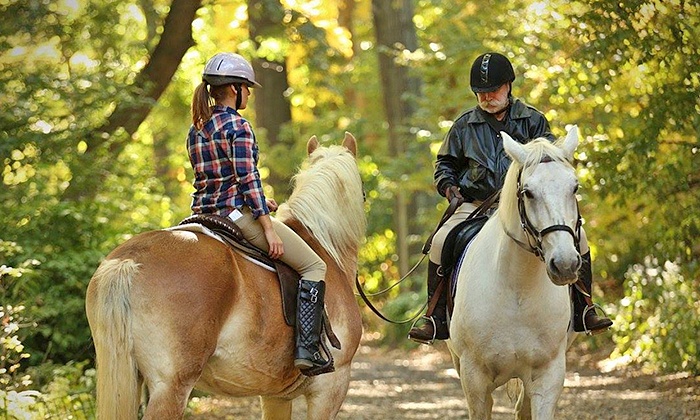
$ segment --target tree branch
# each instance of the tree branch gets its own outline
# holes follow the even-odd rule
[[[194,43],[192,36],[192,23],[196,16],[196,12],[201,6],[203,0],[173,0],[168,14],[164,22],[162,35],[147,64],[136,78],[132,88],[141,93],[142,101],[117,103],[116,107],[105,123],[85,139],[88,146],[84,154],[78,157],[73,165],[74,178],[64,193],[64,198],[71,199],[93,196],[108,171],[101,170],[103,162],[99,158],[99,151],[106,141],[110,141],[108,149],[108,156],[115,157],[122,151],[143,121],[147,118],[153,106],[168,86],[184,55]],[[129,135],[116,138],[111,135],[122,129]],[[84,174],[81,178],[78,173]]]

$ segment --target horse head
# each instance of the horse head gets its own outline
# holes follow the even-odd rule
[[[553,144],[545,139],[537,139],[525,144],[518,143],[505,132],[501,132],[505,151],[512,158],[513,162],[508,172],[501,196],[501,207],[505,210],[502,214],[507,231],[516,241],[541,259],[545,264],[549,278],[556,285],[571,284],[576,281],[581,262],[579,248],[581,220],[576,195],[579,184],[572,164],[574,152],[578,144],[578,129],[574,125],[568,132],[565,138]],[[519,230],[524,241],[514,237],[512,232]]]
[[[357,150],[357,142],[353,135],[346,131],[342,145],[321,146],[316,136],[312,136],[307,143],[307,159],[302,163],[300,171],[293,178],[294,189],[288,200],[280,206],[276,214],[280,220],[297,219],[309,230],[342,270],[354,270],[357,260],[357,253],[365,234],[366,224],[364,209],[364,190],[356,160]]]

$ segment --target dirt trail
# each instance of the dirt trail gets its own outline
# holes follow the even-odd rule
[[[338,419],[369,420],[443,419],[463,419],[467,417],[465,402],[457,376],[444,345],[440,343],[434,348],[422,346],[411,352],[400,351],[384,352],[362,346],[353,364],[353,377],[349,392]],[[636,370],[602,372],[597,363],[589,358],[579,358],[573,353],[569,355],[565,388],[558,404],[557,419],[636,420],[700,420],[700,377],[692,377],[686,374],[666,375],[645,375]],[[193,403],[188,419],[219,419],[256,420],[260,418],[260,406],[257,398],[234,399],[200,398]],[[513,404],[503,387],[495,392],[494,420],[513,419]],[[303,403],[295,403],[293,419],[305,419]]]

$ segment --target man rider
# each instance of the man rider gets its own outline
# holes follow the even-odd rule
[[[451,201],[456,197],[463,202],[434,235],[430,248],[427,287],[429,304],[434,295],[438,294],[436,304],[429,306],[422,325],[413,327],[409,333],[409,338],[417,342],[428,343],[449,338],[446,311],[447,283],[440,265],[443,245],[451,230],[470,215],[483,201],[502,188],[505,175],[511,161],[504,151],[500,131],[505,131],[522,144],[541,137],[554,141],[547,119],[540,111],[512,96],[512,84],[515,79],[515,73],[509,59],[500,53],[490,52],[478,56],[471,67],[470,80],[471,89],[477,97],[478,105],[468,110],[458,117],[445,138],[437,155],[434,178],[438,193]],[[607,330],[612,324],[612,320],[597,314],[590,299],[592,283],[591,259],[585,233],[581,230],[582,265],[579,274],[587,295],[577,288],[573,288],[574,318],[574,331],[597,333]]]

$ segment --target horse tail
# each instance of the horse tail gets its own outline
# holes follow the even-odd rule
[[[140,394],[138,380],[138,370],[134,354],[133,339],[131,325],[131,306],[129,298],[132,281],[139,269],[139,264],[130,259],[122,260],[115,259],[104,261],[98,268],[91,281],[95,289],[89,292],[93,301],[92,307],[88,304],[91,320],[91,328],[96,351],[97,377],[97,419],[128,420],[137,419],[140,400]]]

